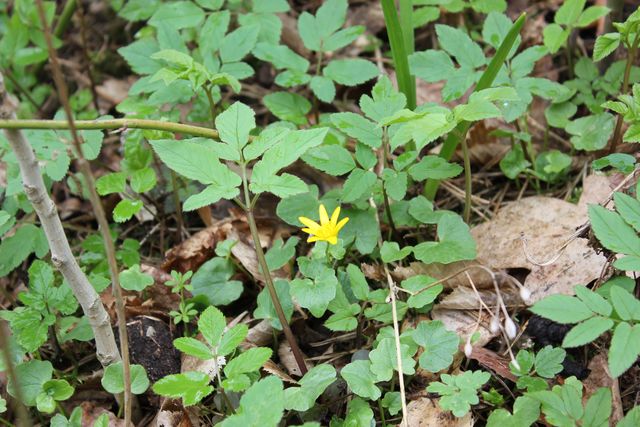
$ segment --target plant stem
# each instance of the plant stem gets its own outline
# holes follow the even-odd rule
[[[20,130],[6,129],[5,134],[17,159],[25,192],[39,219],[47,239],[51,253],[51,260],[55,267],[60,271],[72,290],[88,319],[95,337],[97,358],[104,367],[120,360],[120,356],[111,327],[108,315],[98,295],[75,259],[65,234],[63,226],[54,203],[49,196],[46,189],[38,162],[31,147]],[[0,74],[0,117],[15,117],[15,107],[6,92]]]
[[[635,59],[639,43],[640,43],[640,34],[636,33],[635,39],[629,49],[622,83],[621,94],[626,94],[629,88],[629,82],[631,69]],[[623,121],[623,117],[620,113],[617,118],[614,134],[610,144],[609,153],[614,153],[621,137],[621,133]]]
[[[408,48],[405,44],[405,37],[400,22],[394,0],[381,0],[390,46],[396,72],[396,78],[400,91],[406,96],[407,102],[407,108],[413,110],[416,106],[416,98],[415,87],[412,83],[408,60]]]
[[[463,214],[464,221],[469,225],[470,219],[471,210],[472,198],[471,200],[472,192],[472,176],[471,171],[470,156],[467,142],[466,137],[461,140],[461,144],[463,156],[464,169],[465,187],[465,204]]]
[[[209,85],[205,86],[204,85],[204,89],[208,100],[210,111],[212,128],[215,129],[215,120],[216,116],[215,111],[215,104],[212,96],[211,89]]]
[[[255,220],[253,210],[254,201],[252,201],[248,186],[245,159],[241,159],[241,163],[243,187],[245,201],[244,206],[248,221],[259,265],[261,270],[274,307],[286,338],[288,342],[302,376],[307,373],[307,369],[303,355],[291,330],[278,296],[268,267],[263,249],[260,242],[258,229]]]
[[[27,427],[33,425],[28,412],[23,403],[23,395],[21,385],[19,381],[11,355],[4,322],[0,323],[0,348],[2,351],[3,361],[9,378],[13,385],[13,388],[16,396],[17,420],[17,425],[20,427]]]
[[[397,233],[396,229],[391,212],[389,200],[387,192],[384,183],[383,183],[382,187],[383,199],[386,215],[387,215],[391,234],[394,235]],[[388,167],[388,131],[386,127],[383,129],[382,150],[382,167],[379,173],[382,174],[384,168]]]
[[[526,13],[523,13],[514,23],[486,69],[480,78],[474,90],[476,92],[490,87],[501,68],[509,53],[526,19]],[[465,139],[472,122],[464,121],[458,124],[447,136],[439,154],[440,157],[448,161],[451,157],[462,140]],[[425,185],[424,190],[424,194],[429,200],[433,200],[439,186],[439,180],[429,179]]]
[[[129,128],[134,129],[146,129],[164,131],[218,139],[219,135],[217,131],[209,128],[157,120],[137,119],[124,119],[94,120],[80,120],[74,121],[75,128],[79,130],[94,130],[125,129]],[[0,129],[41,129],[66,130],[70,129],[69,123],[65,120],[27,120],[9,119],[7,120],[0,120]]]
[[[51,32],[48,26],[42,0],[36,0],[39,17],[42,24],[54,81],[67,118],[69,128],[76,151],[78,165],[88,187],[90,201],[103,239],[112,283],[112,288],[116,306],[118,326],[123,366],[124,394],[124,421],[126,426],[131,425],[132,405],[130,367],[127,330],[124,303],[119,282],[119,274],[113,240],[110,234],[109,224],[98,194],[96,190],[95,181],[89,164],[84,156],[80,137],[74,124],[73,113],[70,106],[67,86],[64,80],[61,69],[53,43]]]

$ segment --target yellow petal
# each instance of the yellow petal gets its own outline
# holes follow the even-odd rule
[[[331,236],[326,239],[329,243],[333,245],[337,244],[337,236]]]
[[[307,242],[315,242],[319,240],[319,238],[320,237],[311,235],[307,240]]]
[[[320,220],[320,224],[323,226],[328,223],[329,223],[329,219],[325,206],[322,204],[320,204],[319,209]]]
[[[300,217],[298,218],[301,223],[310,228],[319,228],[321,227],[320,224],[319,224],[312,220],[308,218],[304,217]]]
[[[340,206],[338,206],[333,212],[331,216],[331,221],[330,219],[331,224],[336,225],[339,217],[340,211]]]
[[[316,235],[318,230],[317,228],[302,228],[302,231],[309,234]]]
[[[344,217],[336,226],[335,229],[336,233],[340,231],[349,220],[349,218],[348,217]]]

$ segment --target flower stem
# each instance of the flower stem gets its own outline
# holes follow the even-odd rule
[[[253,209],[254,202],[252,202],[249,190],[246,169],[246,165],[242,159],[241,163],[243,187],[245,200],[244,207],[247,217],[259,265],[275,310],[285,335],[302,376],[306,374],[307,370],[303,355],[291,330],[278,296],[266,261],[265,255],[260,242],[258,230],[255,220]]]

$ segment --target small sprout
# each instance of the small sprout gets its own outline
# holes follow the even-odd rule
[[[320,204],[319,210],[320,224],[306,217],[298,217],[299,221],[307,227],[302,229],[302,231],[308,233],[310,235],[307,242],[326,241],[333,245],[337,244],[338,236],[339,232],[349,220],[348,216],[338,222],[340,211],[340,207],[337,207],[333,212],[330,219],[326,210],[323,204]]]
[[[520,287],[520,295],[521,299],[525,302],[527,302],[529,301],[531,297],[531,293],[530,290],[525,287]]]

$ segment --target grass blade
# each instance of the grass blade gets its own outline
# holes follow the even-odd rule
[[[416,106],[416,100],[415,81],[410,73],[408,59],[409,49],[413,50],[413,44],[409,47],[405,46],[405,39],[408,42],[413,39],[413,34],[405,36],[401,26],[397,11],[393,0],[381,0],[382,7],[396,73],[396,77],[399,90],[407,97],[407,107],[413,110]],[[401,1],[401,4],[401,8],[404,12],[404,16],[405,20],[412,17],[407,11],[407,7],[411,7],[412,1]],[[411,32],[413,27],[409,25],[407,33]],[[402,5],[404,3],[409,3],[403,6]]]

